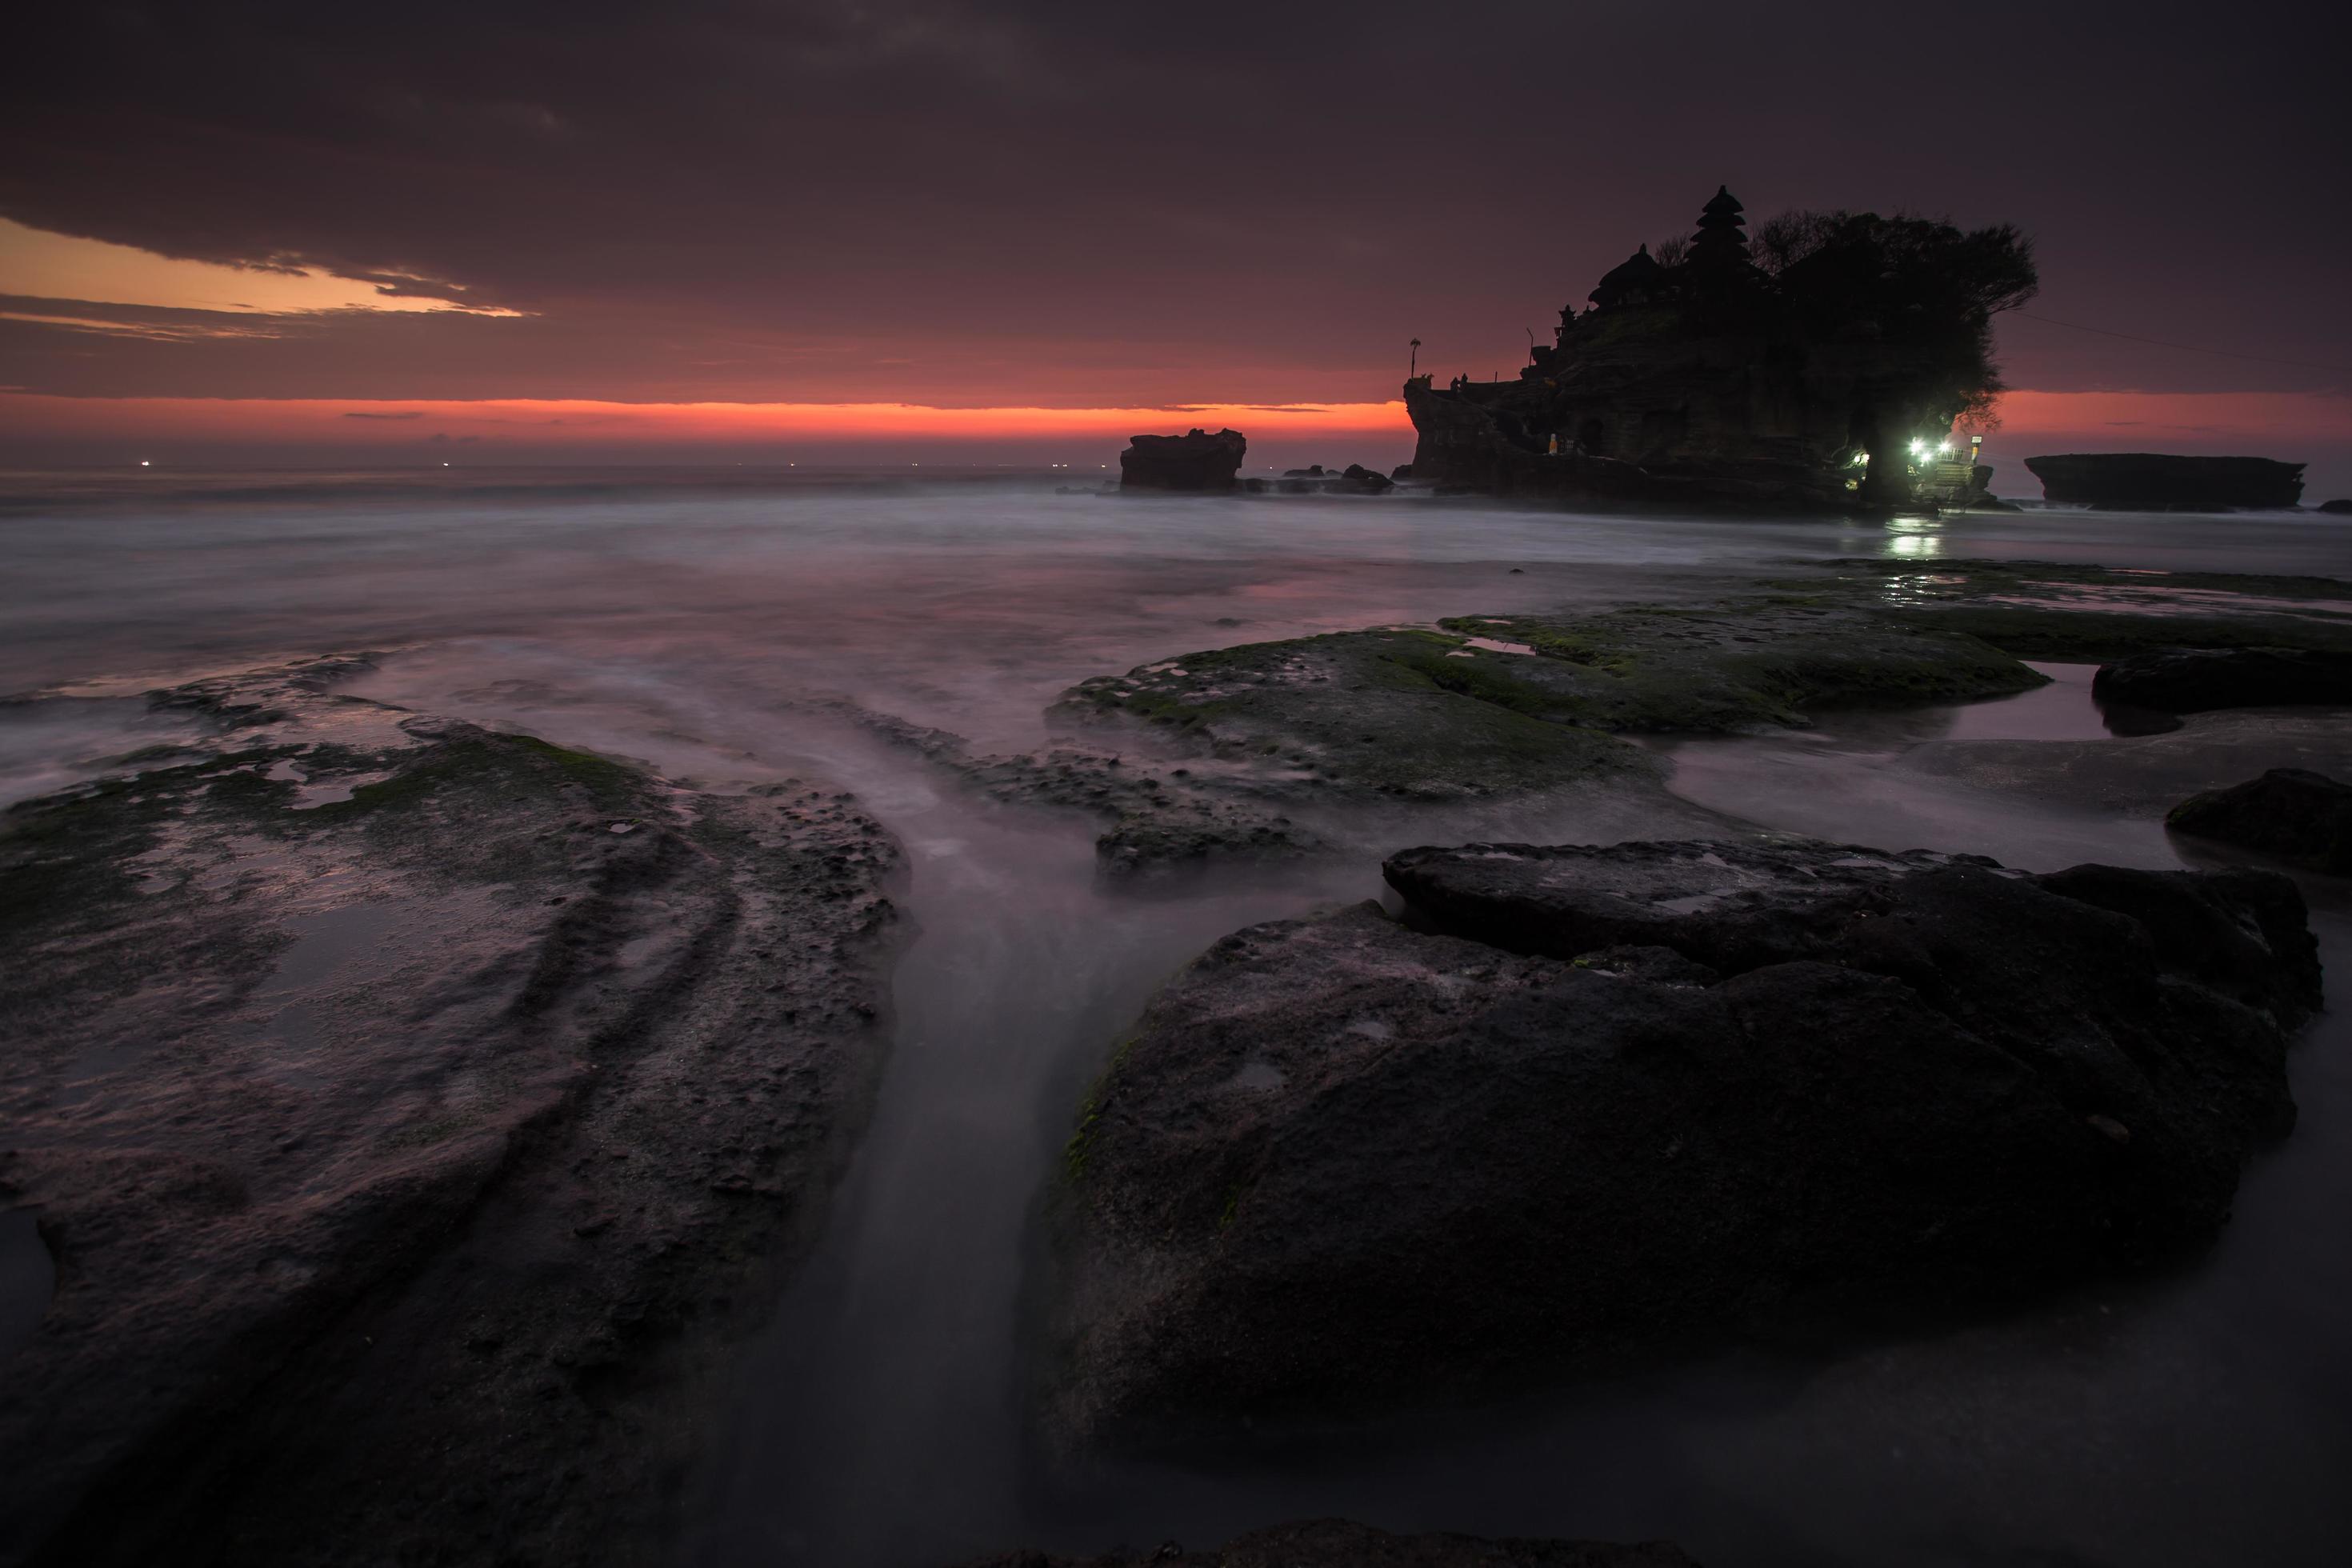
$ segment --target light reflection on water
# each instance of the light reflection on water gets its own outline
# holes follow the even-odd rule
[[[11,571],[0,574],[0,692],[369,646],[404,649],[360,689],[384,700],[521,727],[720,786],[814,772],[850,788],[909,846],[916,937],[895,983],[899,1037],[875,1118],[824,1240],[734,1390],[736,1431],[700,1498],[694,1548],[704,1563],[918,1563],[1013,1545],[1211,1541],[1279,1519],[1337,1511],[1395,1527],[1677,1539],[1707,1562],[2339,1561],[2352,1547],[2337,1483],[2352,1460],[2352,1363],[2335,1309],[2352,1295],[2352,1039],[2330,1018],[2296,1058],[2303,1131],[2257,1169],[2215,1262],[2186,1279],[1990,1327],[1800,1367],[1736,1359],[1658,1379],[1315,1443],[1218,1471],[1118,1466],[1057,1488],[1024,1464],[1013,1374],[1025,1219],[1083,1084],[1155,984],[1226,929],[1377,892],[1381,850],[1445,838],[1686,836],[1704,819],[1669,805],[1591,802],[1366,820],[1359,854],[1313,868],[1210,880],[1139,900],[1097,883],[1085,826],[990,807],[802,704],[832,690],[997,748],[1036,743],[1042,706],[1074,680],[1219,644],[1446,616],[1707,593],[1806,560],[1987,556],[2242,572],[2352,572],[2340,525],[2286,516],[2209,519],[2041,512],[1879,528],[1848,520],[1591,517],[1454,502],[1126,501],[1015,485],[759,489],[643,477],[626,488],[570,482],[559,492],[226,486],[200,505],[7,506]],[[2107,744],[2076,667],[2051,667],[2053,687],[1964,710],[1853,718],[1806,734],[1674,745],[1677,790],[1695,803],[1848,841],[1990,853],[2021,865],[2179,863],[2154,818],[2007,788],[1996,773],[1923,771],[1923,752]],[[46,789],[132,745],[172,741],[134,703],[0,707],[0,781]],[[2328,953],[2352,954],[2343,915],[2328,915]]]

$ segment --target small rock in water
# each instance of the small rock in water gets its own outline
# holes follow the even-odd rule
[[[2234,648],[2161,648],[2100,666],[2092,689],[2095,700],[2172,713],[2189,713],[2235,708],[2352,704],[2352,654],[2294,648],[2242,647]]]
[[[2313,771],[2283,768],[2270,770],[2255,780],[2195,795],[2174,807],[2167,816],[2167,826],[2177,834],[2233,845],[2333,875],[2352,875],[2352,786]]]

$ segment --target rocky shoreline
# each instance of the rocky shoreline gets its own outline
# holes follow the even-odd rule
[[[1978,858],[1808,842],[1675,797],[1655,738],[1781,733],[1843,711],[1912,709],[2036,690],[2032,658],[2103,658],[2100,700],[2171,734],[2100,744],[2148,763],[2128,809],[2160,816],[2179,756],[2236,760],[2250,702],[2341,703],[2352,588],[2334,579],[2139,573],[2032,562],[1864,560],[1676,604],[1485,614],[1205,649],[1078,681],[1047,710],[1051,744],[1003,755],[844,700],[808,700],[976,797],[1093,826],[1101,876],[1129,891],[1188,869],[1380,854],[1393,899],[1236,931],[1170,983],[1110,1056],[1044,1203],[1054,1244],[1037,1419],[1057,1454],[1150,1453],[1264,1415],[1341,1420],[1684,1355],[1696,1347],[1963,1317],[2194,1258],[2224,1222],[2244,1162],[2294,1124],[2284,1063],[2321,983],[2295,885],[2262,870],[2017,872]],[[235,1562],[305,1562],[329,1539],[352,1561],[659,1561],[722,1383],[806,1246],[865,1118],[883,1058],[902,864],[898,844],[845,790],[811,777],[720,795],[614,758],[346,696],[378,657],[358,653],[189,682],[151,695],[205,733],[7,813],[0,830],[0,923],[15,963],[0,1021],[30,1044],[1,1084],[0,1194],[37,1214],[56,1294],[0,1396],[0,1563],[131,1562],[181,1549]],[[1400,1536],[1321,1521],[1166,1561],[1668,1563],[1673,1548]],[[2307,772],[2182,808],[2175,831],[2329,870],[2339,867],[2343,786]],[[1491,835],[1394,853],[1405,824],[1514,822],[1548,814],[1599,842],[1529,844]],[[2342,736],[2311,708],[2267,720],[2304,769],[2334,768]],[[1638,819],[1680,837],[1612,845]]]

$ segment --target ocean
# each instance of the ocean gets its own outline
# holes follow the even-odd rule
[[[829,702],[953,731],[984,752],[1043,745],[1045,706],[1076,680],[1204,648],[1461,615],[1697,599],[1858,557],[1937,570],[1974,557],[2178,571],[2352,576],[2352,529],[2317,514],[2151,515],[2042,509],[1941,520],[1592,514],[1438,497],[1126,498],[1040,474],[574,469],[0,475],[0,803],[96,777],[134,750],[186,737],[192,718],[149,710],[142,692],[198,675],[340,651],[379,655],[355,693],[635,760],[719,791],[812,773],[855,793],[908,850],[912,938],[896,974],[896,1045],[873,1118],[816,1246],[711,1421],[721,1438],[686,1525],[697,1563],[932,1563],[1018,1544],[1090,1549],[1214,1541],[1274,1521],[1337,1513],[1394,1528],[1677,1542],[1704,1563],[2329,1563],[2352,1559],[2352,1024],[2323,1017],[2293,1061],[2300,1129],[2250,1172],[2221,1245],[2180,1275],[2073,1298],[2021,1317],[1829,1352],[1728,1354],[1696,1366],[1370,1427],[1275,1434],[1224,1460],[1047,1473],[1024,1437],[1017,1372],[1034,1202],[1085,1083],[1159,983],[1235,926],[1380,895],[1383,850],[1475,835],[1534,840],[1643,837],[1643,819],[1399,812],[1363,827],[1360,853],[1137,892],[1097,877],[1087,821],[994,805],[825,710]],[[2155,816],[2030,778],[2013,748],[2104,742],[2084,666],[2050,665],[2051,687],[1991,703],[1831,720],[1807,731],[1667,743],[1677,795],[1766,826],[1881,846],[1985,853],[2025,868],[2184,863]],[[2312,893],[2331,976],[2352,959],[2352,901]]]

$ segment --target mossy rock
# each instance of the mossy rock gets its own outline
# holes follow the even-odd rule
[[[1194,654],[1086,682],[1066,693],[1049,715],[1062,722],[1129,721],[1145,725],[1165,747],[1253,763],[1258,770],[1289,774],[1297,794],[1332,790],[1431,799],[1522,792],[1596,775],[1651,773],[1655,766],[1643,752],[1579,723],[1540,678],[1465,647],[1464,637],[1430,630],[1391,628],[1249,645]]]

